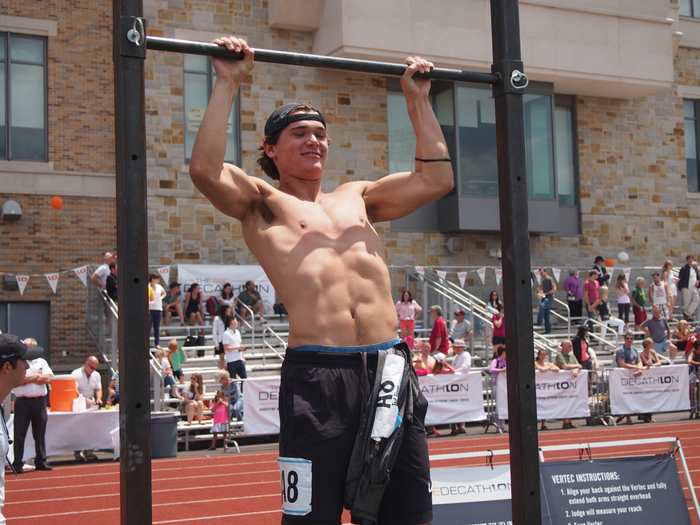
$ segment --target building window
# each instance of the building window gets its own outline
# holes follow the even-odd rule
[[[679,12],[680,16],[692,17],[696,18],[700,18],[700,0],[679,0]]]
[[[207,106],[211,93],[212,87],[216,77],[208,57],[200,56],[184,55],[184,110],[185,128],[184,139],[186,163],[190,162],[193,145]],[[225,158],[226,162],[238,165],[240,156],[240,142],[238,98],[236,98],[232,107],[228,125],[226,140],[227,145]]]
[[[698,162],[698,105],[700,101],[687,99],[683,100],[686,149],[687,181],[688,192],[700,192],[700,176]]]
[[[20,35],[0,31],[0,159],[34,161],[47,161],[47,119],[46,38]]]
[[[498,196],[498,171],[496,133],[495,102],[489,89],[460,85],[444,82],[433,82],[431,101],[447,141],[456,175],[455,185],[462,196]],[[529,198],[558,200],[560,205],[576,206],[577,200],[574,97],[532,92],[523,95],[525,132],[526,170]],[[402,93],[390,89],[387,93],[390,172],[413,170],[412,159],[415,149],[415,136],[407,115]]]

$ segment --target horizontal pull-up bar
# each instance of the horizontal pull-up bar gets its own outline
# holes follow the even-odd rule
[[[255,61],[281,64],[294,65],[395,76],[402,76],[406,69],[407,65],[317,55],[255,49]],[[146,45],[148,49],[186,54],[242,59],[244,54],[230,51],[224,47],[215,44],[157,37],[147,36]],[[498,84],[501,80],[501,75],[497,74],[438,68],[435,68],[428,73],[420,75],[430,79],[469,82],[488,84]]]

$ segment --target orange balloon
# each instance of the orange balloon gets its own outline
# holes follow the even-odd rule
[[[61,210],[63,206],[63,202],[61,198],[57,196],[55,196],[51,198],[50,202],[52,207],[57,210]]]
[[[609,258],[607,260],[606,258],[605,265],[607,267],[613,267],[615,264],[613,259]]]

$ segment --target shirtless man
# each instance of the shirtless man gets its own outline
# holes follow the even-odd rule
[[[290,314],[289,346],[282,371],[280,398],[280,463],[283,491],[283,523],[340,523],[346,471],[361,413],[362,352],[367,354],[369,381],[373,381],[377,349],[386,349],[398,342],[396,318],[382,243],[372,224],[400,218],[445,195],[453,186],[453,174],[444,137],[429,102],[430,80],[412,78],[415,73],[429,71],[434,65],[417,57],[406,58],[407,70],[401,81],[417,140],[416,156],[434,162],[416,162],[415,172],[396,173],[376,181],[355,181],[340,186],[329,194],[320,190],[328,155],[329,141],[322,114],[310,106],[284,105],[267,120],[261,164],[269,176],[280,181],[277,189],[261,179],[247,176],[239,167],[223,163],[230,108],[240,86],[254,66],[253,53],[244,40],[226,36],[213,42],[245,55],[242,61],[211,58],[217,76],[209,104],[193,148],[189,174],[197,188],[222,212],[241,221],[244,240],[265,271]],[[382,513],[409,525],[425,524],[432,519],[426,442],[422,422],[427,405],[421,395],[413,425],[408,425],[382,504]]]

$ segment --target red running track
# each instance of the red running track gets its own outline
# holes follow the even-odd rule
[[[153,461],[153,523],[225,523],[229,525],[273,525],[281,522],[277,453],[224,454],[219,451],[210,456]],[[119,467],[117,462],[56,467],[50,472],[32,471],[18,477],[6,475],[6,503],[4,514],[11,525],[68,525],[119,524]],[[700,420],[661,424],[642,424],[614,428],[588,427],[575,430],[539,432],[540,446],[662,437],[676,437],[680,439],[692,479],[700,484],[700,445],[695,438],[700,430]],[[508,435],[488,434],[450,439],[431,438],[429,445],[430,455],[508,449]],[[666,445],[652,445],[638,448],[595,449],[593,458],[663,453]],[[432,461],[432,467],[485,465],[484,457],[460,460]],[[545,453],[546,460],[578,459],[578,450]],[[496,456],[493,464],[508,464],[507,456]],[[694,525],[699,525],[690,504],[689,508]],[[681,474],[686,499],[688,495],[685,479]],[[343,523],[350,523],[348,512],[343,515]]]

